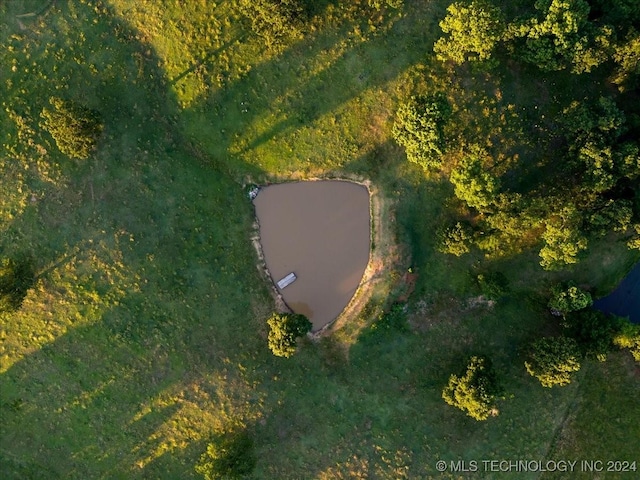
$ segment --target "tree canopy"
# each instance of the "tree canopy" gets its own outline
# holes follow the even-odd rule
[[[472,356],[469,360],[465,371],[461,376],[451,375],[448,383],[442,392],[442,396],[446,403],[462,410],[469,416],[477,420],[485,420],[492,416],[497,415],[498,411],[496,407],[496,396],[501,392],[489,358],[481,356]]]
[[[441,164],[441,156],[445,149],[444,128],[452,109],[443,94],[435,94],[437,95],[412,97],[409,101],[402,104],[398,110],[393,128],[393,135],[398,144],[404,147],[409,160],[421,166],[426,170],[439,168]]]
[[[469,3],[463,2],[455,2],[447,7],[447,14],[440,24],[441,30],[449,36],[440,38],[434,45],[434,50],[438,59],[445,61],[449,60],[459,65],[467,61],[482,62],[491,59],[492,53],[498,41],[502,38],[505,28],[504,18],[499,8],[487,1],[477,0]]]
[[[284,357],[290,357],[296,352],[296,341],[311,330],[312,325],[306,316],[300,314],[274,313],[267,321],[270,328],[268,336],[268,341],[269,347],[274,355]]]
[[[557,285],[552,288],[552,294],[548,304],[548,306],[554,315],[564,315],[571,312],[576,311],[590,307],[592,305],[593,301],[590,293],[583,290],[572,284],[565,286],[561,285]]]
[[[577,343],[574,339],[563,336],[547,337],[538,340],[533,343],[527,360],[525,366],[528,373],[538,379],[544,387],[563,386],[569,384],[573,373],[579,371],[581,354]]]

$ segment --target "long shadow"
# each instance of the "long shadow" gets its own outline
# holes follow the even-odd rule
[[[158,477],[170,464],[173,478],[190,476],[200,443],[186,436],[173,445],[163,432],[163,426],[187,407],[204,410],[223,401],[216,398],[216,388],[204,396],[197,388],[209,372],[229,370],[228,376],[239,378],[227,394],[241,407],[255,401],[255,390],[247,388],[239,364],[252,366],[261,355],[262,341],[254,334],[258,320],[246,320],[252,310],[252,298],[264,299],[247,234],[251,224],[251,209],[240,188],[212,165],[192,156],[192,151],[175,127],[176,103],[151,48],[135,41],[135,34],[103,5],[58,2],[45,12],[46,18],[36,20],[13,38],[0,38],[3,44],[14,43],[18,62],[12,85],[3,82],[1,94],[8,101],[29,95],[12,106],[34,123],[37,139],[51,152],[48,158],[61,171],[58,184],[43,184],[34,173],[28,184],[39,195],[8,227],[1,243],[17,244],[37,255],[42,290],[56,292],[61,302],[88,301],[77,310],[96,307],[91,318],[55,318],[56,305],[43,305],[43,334],[52,335],[40,348],[25,336],[25,348],[4,351],[13,355],[12,364],[0,376],[0,470],[5,478],[35,478]],[[37,128],[39,110],[52,94],[72,98],[100,112],[106,126],[96,155],[83,162],[73,162],[56,153],[55,143]],[[157,460],[174,449],[186,461]],[[67,330],[56,337],[45,329],[58,322]],[[5,325],[15,338],[20,317],[15,317]],[[55,54],[84,60],[59,62]],[[85,292],[65,300],[64,291]],[[64,284],[58,285],[54,272],[60,272]],[[40,74],[31,74],[34,61]]]
[[[320,118],[368,90],[373,90],[394,79],[401,73],[424,58],[424,51],[416,45],[430,46],[433,40],[424,24],[413,21],[408,15],[402,16],[389,14],[373,32],[356,34],[355,31],[367,32],[368,26],[365,16],[344,20],[339,24],[313,34],[267,61],[253,66],[249,72],[231,84],[217,90],[185,113],[187,133],[198,140],[206,151],[220,157],[225,156],[230,164],[237,162],[247,153],[277,136],[311,125]],[[252,130],[263,117],[271,117],[270,124],[258,126],[264,131]]]

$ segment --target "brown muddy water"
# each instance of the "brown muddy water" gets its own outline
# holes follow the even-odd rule
[[[307,181],[274,185],[263,188],[254,201],[260,230],[261,244],[266,264],[275,283],[293,271],[298,279],[280,291],[285,301],[294,312],[306,315],[312,321],[314,332],[336,318],[347,305],[357,289],[369,259],[370,239],[369,191],[363,186],[348,181]]]

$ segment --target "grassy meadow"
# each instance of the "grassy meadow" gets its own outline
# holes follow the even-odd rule
[[[257,461],[254,476],[261,479],[467,478],[469,474],[436,471],[437,460],[569,459],[638,460],[640,371],[626,352],[612,354],[608,363],[587,362],[571,386],[546,390],[524,370],[524,350],[529,341],[558,328],[547,311],[545,293],[553,282],[570,279],[603,293],[614,286],[638,258],[613,237],[595,243],[590,256],[568,272],[543,273],[536,252],[491,261],[478,254],[457,258],[436,252],[434,233],[448,213],[451,186],[407,163],[403,150],[392,141],[391,127],[399,99],[417,91],[429,91],[437,66],[431,52],[448,2],[405,0],[403,8],[376,11],[363,2],[311,1],[306,35],[271,51],[247,27],[234,1],[112,0],[10,0],[0,3],[0,179],[0,250],[3,255],[31,255],[38,275],[19,312],[0,314],[0,471],[6,479],[200,478],[193,469],[212,435],[244,427],[254,439]],[[394,208],[383,220],[392,223],[400,259],[355,323],[361,330],[305,341],[292,359],[276,358],[268,351],[266,319],[274,307],[252,246],[253,210],[244,190],[245,184],[331,176],[360,176],[371,180]],[[479,423],[444,403],[440,394],[451,373],[462,369],[469,354],[489,352],[507,387],[499,416]],[[40,112],[51,96],[70,97],[101,113],[105,127],[96,154],[88,160],[74,161],[58,152],[54,141],[40,126]],[[483,119],[514,131],[526,128],[526,121],[503,115],[509,102],[527,108],[543,99],[533,97],[525,72],[517,79],[505,73],[501,78],[451,81],[462,92],[503,91]],[[492,305],[480,300],[474,273],[501,271],[509,281],[509,294]],[[407,288],[401,279],[409,267],[418,277],[408,299],[404,325],[384,324],[384,313]],[[479,472],[469,478],[540,478],[540,473],[490,475]]]

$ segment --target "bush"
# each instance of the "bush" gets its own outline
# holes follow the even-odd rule
[[[29,288],[33,286],[35,276],[33,264],[31,258],[22,258],[17,260],[7,258],[0,260],[0,312],[9,312],[18,310],[21,306]]]
[[[250,21],[252,31],[262,38],[267,48],[272,49],[276,48],[289,41],[303,37],[302,33],[304,9],[299,0],[240,0],[240,9],[243,15]]]
[[[482,295],[491,300],[496,300],[504,296],[508,291],[508,279],[500,272],[490,272],[485,274],[478,274],[476,277],[476,281]]]
[[[542,338],[533,343],[529,357],[525,364],[528,373],[538,379],[544,387],[551,387],[555,385],[563,386],[571,383],[571,374],[578,371],[581,367],[580,362],[580,351],[577,342],[573,339],[562,336]]]
[[[266,321],[270,327],[268,338],[268,345],[274,355],[284,357],[290,357],[296,352],[296,344],[297,338],[301,337],[310,331],[313,326],[306,316],[299,314],[275,313]]]
[[[461,376],[451,375],[448,383],[443,390],[442,396],[446,403],[462,410],[469,416],[479,421],[487,419],[491,416],[496,416],[498,412],[495,405],[496,397],[500,391],[490,360],[482,356],[471,356],[465,371]]]
[[[98,113],[69,101],[63,100],[57,97],[50,97],[51,109],[44,108],[40,116],[44,119],[42,127],[48,131],[54,139],[59,150],[63,153],[73,158],[84,159],[88,158],[96,148],[97,141],[103,129]]]
[[[252,438],[244,431],[229,433],[215,437],[212,442],[208,444],[206,452],[201,456],[199,461],[195,468],[196,472],[202,475],[207,480],[227,480],[248,478],[255,466],[256,461],[254,453],[254,447]]]

